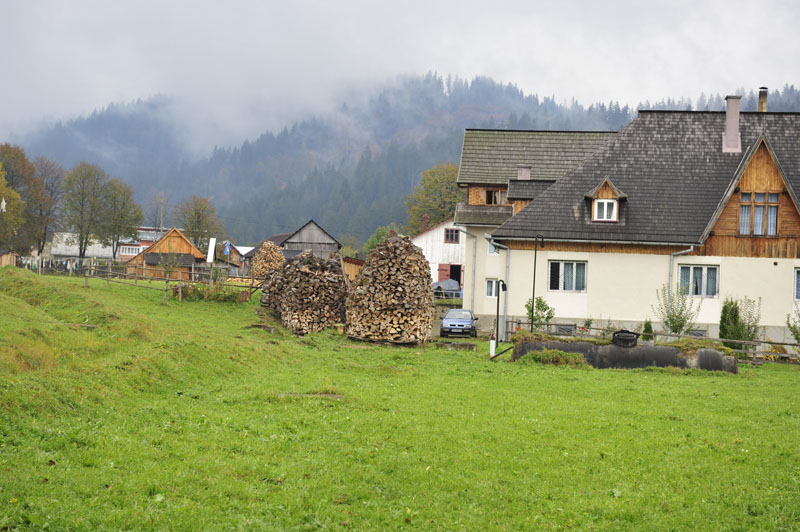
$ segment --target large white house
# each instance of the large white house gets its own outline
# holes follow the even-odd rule
[[[479,315],[493,315],[497,304],[497,280],[503,279],[509,288],[501,303],[507,317],[524,317],[524,305],[534,293],[533,276],[536,271],[535,293],[556,309],[556,322],[578,324],[589,318],[597,324],[635,325],[650,317],[655,323],[656,292],[663,286],[684,288],[701,305],[697,328],[716,336],[722,303],[726,297],[762,299],[761,324],[770,340],[790,340],[784,321],[800,298],[800,205],[796,191],[800,190],[800,113],[766,113],[766,91],[762,91],[758,113],[739,113],[739,97],[728,97],[725,112],[640,111],[638,117],[619,133],[564,133],[467,130],[458,182],[469,189],[469,202],[457,207],[455,222],[468,230],[477,247],[476,260],[467,264],[464,303]]]
[[[455,224],[452,218],[433,226],[425,229],[420,233],[412,238],[412,242],[422,249],[424,255],[431,267],[431,278],[435,281],[441,281],[449,279],[453,279],[463,286],[463,269],[465,262],[465,242],[466,236]]]

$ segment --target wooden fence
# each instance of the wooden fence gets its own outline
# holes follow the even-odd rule
[[[105,281],[107,285],[113,282],[164,291],[164,300],[166,300],[171,283],[178,299],[182,301],[183,287],[192,284],[200,284],[207,285],[211,288],[228,287],[237,288],[248,293],[247,300],[255,292],[261,288],[264,280],[251,277],[234,277],[214,274],[214,268],[200,267],[189,272],[163,267],[143,265],[132,273],[128,265],[109,262],[105,264],[90,264],[83,267],[81,272],[84,278],[84,286],[88,287],[89,278]],[[151,286],[152,281],[164,282],[163,288]],[[139,284],[139,281],[149,281],[148,284]]]
[[[800,363],[800,344],[796,343],[761,340],[753,341],[727,339],[687,334],[678,334],[663,332],[652,332],[653,342],[658,338],[677,340],[682,338],[707,340],[738,344],[741,349],[732,349],[736,354],[747,356],[744,360],[740,358],[740,362],[759,364],[766,362]],[[562,324],[552,323],[544,326],[543,332],[558,336],[584,337],[591,338],[610,338],[614,330],[608,328],[586,327],[573,324]],[[530,330],[530,321],[511,320],[507,322],[505,341],[510,341],[511,334],[516,330],[526,331]],[[640,342],[643,336],[639,336]]]

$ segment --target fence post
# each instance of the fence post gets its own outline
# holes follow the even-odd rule
[[[88,271],[85,267],[84,270],[84,288],[88,288]]]

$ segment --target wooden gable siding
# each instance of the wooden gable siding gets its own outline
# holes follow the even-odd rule
[[[606,180],[599,189],[596,194],[595,199],[618,199],[617,195],[607,180]]]
[[[201,261],[206,258],[181,232],[174,228],[157,242],[131,259],[127,263],[127,272],[131,274],[161,279],[165,277],[164,267],[145,264],[145,255],[153,253],[162,254],[189,254]],[[191,267],[176,267],[170,275],[170,279],[188,280],[191,276]]]
[[[513,205],[513,214],[515,215],[518,213],[526,206],[530,203],[530,200],[514,200],[511,202]]]
[[[762,143],[751,159],[738,184],[738,192],[734,192],[724,208],[704,246],[693,253],[694,255],[777,258],[800,258],[800,216],[788,192],[782,177],[766,145]],[[740,192],[751,193],[779,193],[777,236],[744,236],[739,234]]]
[[[587,243],[581,242],[560,242],[546,241],[543,249],[540,245],[539,250],[550,251],[584,252],[597,253],[614,253],[660,255],[665,255],[687,249],[688,246],[676,246],[629,244]],[[534,241],[501,241],[502,244],[506,245],[513,250],[534,250]]]

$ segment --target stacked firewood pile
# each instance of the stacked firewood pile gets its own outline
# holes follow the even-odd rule
[[[361,271],[351,284],[346,303],[346,325],[347,335],[354,338],[373,341],[408,344],[422,343],[430,340],[434,306],[429,264],[422,252],[408,237],[393,236],[372,250]]]
[[[273,242],[269,241],[265,241],[259,248],[252,260],[250,270],[251,277],[266,278],[274,271],[281,267],[284,262],[284,257],[280,247]]]
[[[283,270],[289,266],[290,262],[284,262],[280,269],[270,272],[262,286],[261,306],[269,309],[278,314],[281,312],[281,295],[283,288]]]
[[[338,253],[334,253],[327,259],[318,258],[311,251],[307,250],[286,263],[267,280],[263,288],[262,304],[279,312],[283,326],[298,334],[312,333],[337,324],[343,324],[345,317],[345,302],[347,291],[347,281],[341,265],[341,258]]]

